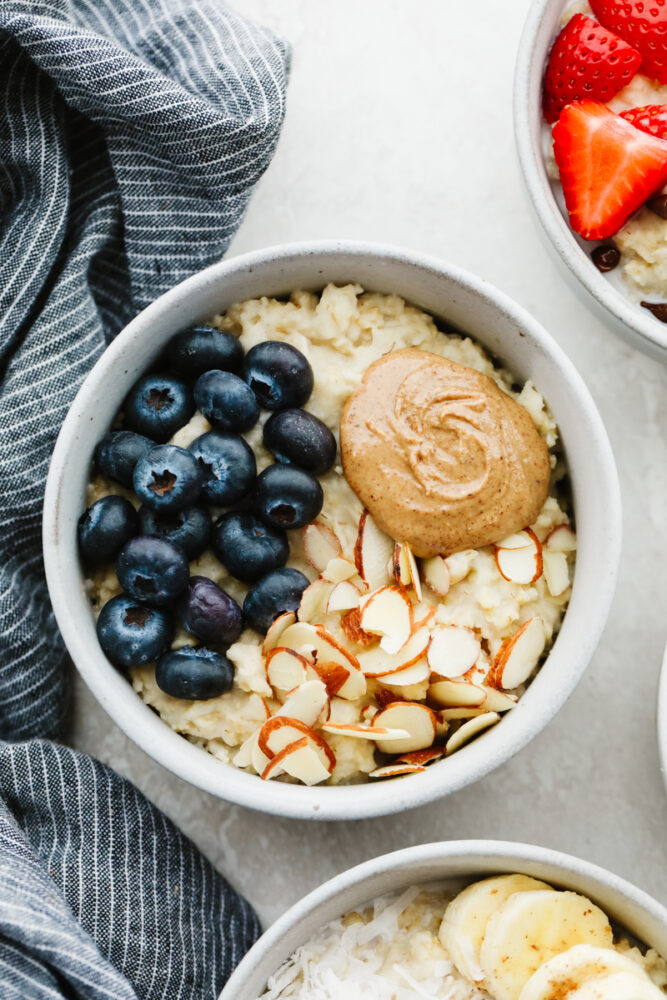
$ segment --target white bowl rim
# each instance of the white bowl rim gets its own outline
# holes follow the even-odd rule
[[[54,449],[45,492],[43,524],[44,560],[48,587],[56,619],[70,655],[87,686],[114,721],[143,751],[180,778],[218,797],[255,810],[292,818],[325,820],[367,818],[403,811],[445,796],[480,779],[522,749],[550,721],[575,688],[589,662],[607,620],[615,588],[620,556],[622,524],[620,490],[613,454],[600,416],[580,374],[556,342],[530,314],[494,286],[462,269],[432,257],[381,244],[341,240],[283,244],[218,262],[177,285],[142,311],[115,338],[84,381],[64,421]],[[70,443],[103,382],[105,369],[125,351],[127,344],[200,286],[221,282],[231,272],[266,264],[275,265],[305,256],[337,255],[386,260],[453,279],[499,311],[504,312],[538,347],[576,394],[592,438],[596,441],[599,472],[603,476],[605,504],[599,519],[605,526],[607,565],[596,595],[597,614],[590,620],[590,631],[579,639],[579,658],[561,666],[558,686],[530,712],[521,712],[526,696],[507,720],[447,759],[447,771],[441,771],[436,763],[422,772],[394,781],[308,788],[279,782],[262,782],[260,805],[256,777],[215,759],[172,730],[124,683],[120,692],[114,683],[116,672],[98,648],[92,651],[81,636],[68,606],[73,582],[64,570],[59,548],[68,524],[61,502]],[[105,670],[97,669],[103,659]],[[485,751],[479,749],[486,739]]]
[[[405,848],[370,859],[340,873],[313,890],[290,907],[266,930],[233,971],[218,1000],[251,1000],[244,992],[244,982],[253,969],[282,946],[283,941],[295,927],[305,924],[313,935],[323,925],[319,921],[313,926],[313,912],[335,900],[352,887],[368,882],[375,877],[391,871],[404,871],[419,862],[420,866],[444,860],[459,860],[468,864],[473,872],[482,862],[501,865],[500,871],[526,873],[557,882],[561,872],[565,883],[573,876],[576,883],[586,880],[613,895],[667,928],[667,908],[647,893],[601,866],[569,854],[541,846],[501,840],[466,839],[430,843]],[[555,873],[542,875],[530,870],[532,866],[545,867]],[[479,870],[478,878],[487,877],[492,871]],[[285,958],[276,961],[274,972]],[[366,896],[369,903],[373,897]]]
[[[615,288],[592,264],[582,249],[578,245],[553,196],[542,155],[540,141],[534,141],[532,124],[539,95],[531,92],[531,82],[536,75],[541,81],[543,73],[543,61],[539,59],[539,68],[535,64],[539,57],[536,48],[538,32],[542,19],[550,8],[557,6],[564,7],[564,0],[533,0],[522,33],[518,50],[514,81],[514,123],[516,144],[520,166],[532,206],[547,237],[564,264],[574,277],[588,292],[600,309],[609,313],[626,328],[626,337],[634,346],[646,351],[653,357],[663,361],[667,361],[667,325],[662,324]]]
[[[657,738],[661,773],[664,785],[667,791],[667,646],[666,644],[662,662],[659,680],[656,719]]]

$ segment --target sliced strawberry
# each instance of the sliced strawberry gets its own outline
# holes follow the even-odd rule
[[[667,182],[667,143],[637,129],[603,104],[590,101],[580,101],[569,105],[563,110],[553,131],[555,160],[558,165],[571,227],[586,240],[602,240],[614,235],[634,212],[654,193]]]
[[[648,105],[641,107],[630,109],[621,113],[621,117],[628,121],[635,127],[660,139],[667,139],[667,105]]]
[[[637,50],[591,18],[579,13],[571,18],[559,34],[551,50],[545,74],[543,93],[543,111],[546,122],[555,123],[564,105],[585,98],[608,102],[631,81],[641,63],[641,56]]]
[[[589,0],[594,14],[602,25],[615,33],[639,52],[642,58],[642,73],[657,80],[661,83],[667,83],[667,0],[598,0]]]

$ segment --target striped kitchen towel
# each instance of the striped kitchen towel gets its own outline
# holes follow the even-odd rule
[[[0,913],[0,998],[84,997],[213,998],[234,964],[259,931],[253,912],[198,854],[191,844],[130,785],[95,761],[39,738],[61,735],[67,707],[66,657],[49,604],[42,570],[40,527],[44,483],[56,434],[80,383],[107,343],[134,314],[173,284],[222,256],[241,220],[253,188],[271,159],[283,121],[288,54],[285,44],[216,0],[0,0],[0,741]]]

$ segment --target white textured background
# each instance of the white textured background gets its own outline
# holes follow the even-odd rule
[[[78,684],[74,742],[132,779],[189,834],[204,852],[250,898],[266,924],[300,896],[337,872],[379,853],[430,840],[467,837],[506,838],[545,845],[576,854],[616,871],[667,903],[667,801],[659,773],[655,729],[656,687],[666,628],[667,370],[621,344],[573,295],[538,239],[524,196],[513,147],[511,93],[514,58],[529,0],[237,0],[236,7],[286,36],[295,48],[286,122],[276,157],[258,190],[230,253],[306,238],[353,238],[386,241],[442,256],[494,282],[531,311],[563,346],[584,376],[606,422],[620,471],[625,512],[625,535],[619,587],[608,627],[584,681],[550,726],[512,762],[474,786],[429,807],[385,819],[335,824],[308,824],[271,818],[222,803],[172,777],[133,746]]]

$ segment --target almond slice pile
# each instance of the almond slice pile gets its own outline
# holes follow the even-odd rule
[[[303,547],[308,562],[319,575],[303,593],[298,611],[283,613],[269,628],[262,646],[266,678],[274,694],[267,704],[267,719],[239,749],[233,763],[255,770],[264,780],[286,777],[311,786],[329,780],[337,764],[336,750],[342,738],[376,748],[386,761],[368,772],[373,779],[423,772],[432,762],[450,755],[496,722],[518,702],[513,691],[527,682],[538,666],[547,643],[542,618],[530,617],[490,655],[487,643],[475,628],[438,622],[437,608],[465,575],[465,554],[417,560],[406,542],[394,542],[379,529],[368,511],[362,513],[353,554],[348,558],[333,528],[317,520],[303,529]],[[519,586],[533,586],[543,577],[542,592],[557,598],[570,587],[571,554],[576,550],[576,534],[567,524],[556,526],[542,542],[529,527],[492,547],[499,578]]]

